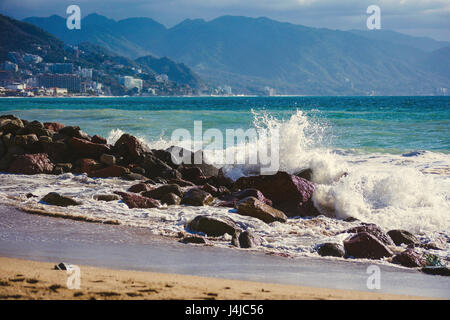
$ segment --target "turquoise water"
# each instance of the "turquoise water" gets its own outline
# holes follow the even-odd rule
[[[287,120],[299,110],[305,114],[310,122],[324,131],[320,143],[337,149],[353,149],[365,152],[376,152],[397,154],[417,150],[426,150],[450,153],[450,97],[225,97],[159,97],[129,98],[10,98],[0,99],[0,114],[13,113],[25,119],[44,121],[56,121],[71,125],[77,125],[90,134],[100,134],[107,137],[112,130],[118,129],[141,136],[150,141],[169,137],[174,129],[185,128],[192,131],[194,120],[203,120],[203,129],[216,128],[222,130],[240,128],[247,129],[253,127],[254,112],[259,115],[268,114],[278,119]]]

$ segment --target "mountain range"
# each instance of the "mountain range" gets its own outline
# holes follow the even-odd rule
[[[309,27],[262,18],[251,18],[239,16],[224,16],[208,21],[200,19],[186,20],[168,29],[151,18],[132,18],[116,21],[97,14],[91,14],[81,20],[81,30],[67,30],[65,18],[55,15],[45,18],[31,17],[24,20],[43,29],[69,44],[78,44],[87,41],[101,46],[118,54],[134,59],[147,55],[166,57],[182,63],[191,68],[210,84],[217,86],[230,85],[234,93],[255,94],[265,94],[267,87],[274,88],[278,94],[330,95],[422,95],[445,94],[450,86],[449,59],[450,43],[438,41],[428,38],[414,37],[387,30],[364,31],[360,30],[343,31]]]

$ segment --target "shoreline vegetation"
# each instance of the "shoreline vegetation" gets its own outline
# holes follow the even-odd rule
[[[21,119],[13,115],[0,115],[0,172],[28,175],[43,174],[53,175],[72,174],[84,174],[92,178],[115,178],[136,182],[126,190],[111,190],[107,193],[94,195],[94,200],[103,202],[122,201],[129,209],[166,208],[170,210],[171,205],[201,207],[205,206],[227,208],[233,213],[226,217],[217,217],[207,214],[200,214],[185,224],[185,230],[178,235],[181,242],[186,243],[213,245],[217,237],[230,236],[230,245],[240,248],[259,248],[264,239],[232,220],[233,214],[258,219],[267,224],[275,223],[285,223],[296,217],[308,218],[321,216],[321,212],[315,207],[312,197],[316,185],[311,180],[313,172],[308,168],[292,174],[280,171],[273,175],[244,176],[233,182],[224,171],[204,161],[199,164],[177,164],[172,161],[172,147],[165,150],[151,149],[137,138],[125,133],[112,145],[99,135],[90,136],[77,126],[66,126],[60,123],[32,121]],[[406,267],[415,268],[429,274],[450,275],[449,269],[439,257],[432,253],[433,250],[445,250],[445,244],[438,241],[425,243],[406,230],[383,230],[378,226],[351,217],[344,220],[346,228],[336,234],[348,233],[348,237],[339,242],[316,243],[317,255],[351,259],[364,259],[381,260]],[[45,207],[52,208],[78,206],[82,204],[79,199],[69,197],[60,191],[47,193],[39,202]],[[34,208],[25,208],[29,213],[111,224],[120,224],[113,220],[96,221],[78,216],[68,217],[67,213],[60,213]],[[192,160],[204,157],[201,150],[195,153],[182,148],[179,155]],[[32,192],[27,194],[25,198],[38,198]]]
[[[287,285],[203,277],[138,271],[122,270],[85,266],[80,266],[81,274],[81,282],[80,289],[67,289],[67,271],[54,270],[55,263],[0,257],[0,299],[46,299],[80,300],[109,299],[119,300],[128,299],[141,299],[164,300],[173,299],[182,300],[186,299],[201,300],[325,300],[396,300],[427,299],[422,297],[368,292]]]

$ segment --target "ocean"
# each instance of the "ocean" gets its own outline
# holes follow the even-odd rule
[[[202,130],[215,129],[225,133],[227,129],[255,129],[271,132],[276,128],[280,134],[279,151],[279,169],[292,173],[307,168],[313,169],[313,180],[317,186],[314,196],[314,204],[324,215],[314,219],[291,219],[285,224],[276,222],[268,225],[254,218],[239,216],[228,208],[179,206],[160,209],[129,209],[123,202],[100,203],[92,199],[94,194],[127,188],[134,183],[115,179],[97,179],[69,174],[58,176],[43,175],[32,177],[0,174],[0,203],[33,206],[42,206],[37,199],[23,196],[29,192],[41,197],[52,190],[83,199],[83,206],[57,210],[104,219],[117,219],[123,224],[145,227],[160,235],[174,235],[183,229],[186,222],[199,214],[230,215],[242,228],[252,230],[264,238],[262,250],[291,255],[315,255],[315,245],[321,242],[340,242],[348,235],[336,233],[349,225],[341,219],[352,217],[379,225],[386,231],[393,229],[405,229],[415,234],[424,241],[441,241],[447,249],[436,253],[448,259],[450,230],[450,97],[144,97],[122,98],[0,98],[0,114],[14,114],[24,119],[46,122],[53,121],[80,126],[86,133],[103,135],[112,144],[124,132],[135,135],[154,148],[166,148],[177,143],[171,139],[175,129],[185,129],[193,133],[194,121],[202,121]],[[228,165],[226,172],[235,179],[250,172],[247,167]],[[250,151],[262,141],[247,141],[246,146]],[[230,238],[217,239],[217,245],[228,246]],[[245,150],[238,144],[234,150]]]

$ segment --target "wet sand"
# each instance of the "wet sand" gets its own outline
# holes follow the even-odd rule
[[[24,261],[0,258],[0,279],[8,285],[0,286],[2,296],[19,295],[24,298],[85,298],[89,297],[100,298],[182,299],[186,298],[249,299],[388,299],[412,296],[450,298],[450,280],[444,277],[426,275],[417,271],[379,264],[381,272],[381,289],[370,291],[367,287],[367,267],[372,263],[319,258],[289,259],[245,250],[198,245],[187,245],[152,235],[147,229],[76,221],[28,214],[13,208],[0,206],[0,256],[4,257],[25,259]],[[74,292],[65,288],[66,272],[50,270],[53,266],[62,261],[82,266],[82,296],[73,297]],[[137,284],[157,290],[158,294],[150,291],[140,296],[133,297]],[[94,293],[110,291],[121,294],[108,296]],[[170,287],[173,281],[179,283],[178,290]],[[62,287],[53,292],[50,288],[54,284]],[[37,283],[29,284],[26,279],[37,279]],[[26,288],[31,285],[39,288]],[[392,296],[399,293],[402,297]],[[24,280],[10,281],[17,278]]]

